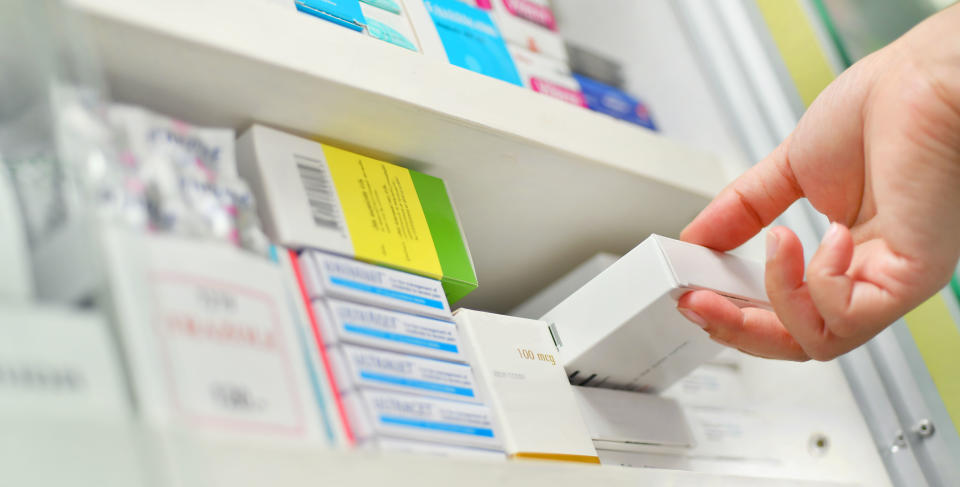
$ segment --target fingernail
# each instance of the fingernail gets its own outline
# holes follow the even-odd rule
[[[840,223],[832,222],[828,230],[823,237],[821,241],[821,246],[833,240],[837,235],[839,231],[840,227]]]
[[[683,308],[678,308],[681,314],[689,320],[704,329],[706,329],[707,323],[700,315],[693,311],[689,309]]]
[[[766,259],[771,260],[775,257],[778,249],[779,243],[779,238],[772,230],[767,232],[766,241]]]

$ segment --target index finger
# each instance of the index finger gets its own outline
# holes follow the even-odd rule
[[[680,234],[680,239],[721,251],[729,250],[744,243],[769,224],[795,201],[804,195],[798,183],[787,155],[789,138],[765,158],[735,180],[717,195]]]

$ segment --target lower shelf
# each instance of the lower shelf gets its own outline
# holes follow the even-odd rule
[[[533,461],[492,462],[459,460],[435,457],[336,451],[320,447],[234,443],[222,440],[198,440],[186,434],[160,434],[148,432],[129,422],[120,421],[14,420],[5,417],[0,423],[0,485],[95,485],[99,487],[124,486],[225,486],[236,487],[274,485],[291,487],[324,485],[417,486],[515,486],[548,485],[552,487],[638,485],[703,486],[829,486],[845,484],[705,474],[672,470],[580,465]]]

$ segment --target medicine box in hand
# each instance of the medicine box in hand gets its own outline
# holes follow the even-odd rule
[[[683,317],[677,309],[677,300],[688,291],[700,289],[713,290],[741,306],[769,307],[765,291],[763,269],[760,263],[657,235],[651,236],[543,316],[543,320],[555,326],[562,341],[561,357],[573,384],[645,391],[660,391],[718,353],[722,347],[710,339],[707,333]]]

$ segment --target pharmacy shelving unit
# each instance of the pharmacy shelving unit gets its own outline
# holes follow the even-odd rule
[[[72,0],[68,3],[86,22],[115,100],[138,104],[196,123],[244,129],[254,121],[389,160],[444,178],[466,231],[481,287],[459,305],[503,313],[598,251],[625,252],[652,232],[673,236],[725,185],[733,171],[725,157],[446,64],[257,0],[166,0],[160,3],[119,0]],[[478,463],[331,451],[326,449],[250,446],[163,437],[121,420],[99,424],[2,425],[1,455],[25,478],[81,479],[97,485],[316,485],[530,485],[556,486],[661,484],[678,485],[805,485],[888,484],[882,464],[869,441],[869,431],[836,364],[795,365],[737,357],[714,365],[737,370],[756,405],[752,412],[768,420],[779,444],[770,453],[784,459],[767,475],[750,472],[750,478],[714,466],[723,459],[700,457],[695,465],[680,464],[654,447],[645,452],[644,469],[528,463]],[[832,447],[826,455],[810,453],[810,439],[828,435]]]
[[[138,103],[198,124],[229,126],[242,131],[254,121],[366,153],[441,177],[446,181],[465,228],[482,286],[462,304],[494,311],[506,311],[600,249],[623,253],[652,232],[674,236],[724,184],[726,172],[714,156],[687,148],[651,132],[448,65],[445,61],[429,58],[263,2],[219,0],[174,0],[152,3],[117,0],[77,0],[73,2],[92,22],[91,28],[115,99]]]

